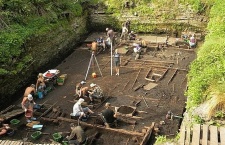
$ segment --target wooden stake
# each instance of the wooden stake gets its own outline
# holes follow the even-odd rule
[[[179,69],[176,69],[170,79],[167,84],[168,84],[172,81],[176,74],[178,70]]]
[[[124,91],[126,87],[130,81],[129,79],[128,81],[125,85],[123,89]]]
[[[148,109],[149,107],[144,97],[145,96],[142,96],[143,100],[145,103],[147,107]]]
[[[137,74],[132,86],[131,89],[133,88],[136,82],[139,75],[141,71],[141,69],[139,69],[139,72]]]

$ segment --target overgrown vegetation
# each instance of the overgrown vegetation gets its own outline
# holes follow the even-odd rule
[[[76,0],[72,1],[68,0],[56,0],[52,1],[46,0],[0,0],[0,8],[1,6],[0,15],[0,67],[0,75],[11,74],[16,74],[22,70],[27,65],[32,61],[33,57],[29,52],[29,50],[26,46],[27,41],[28,41],[35,37],[36,38],[46,34],[58,27],[60,25],[69,25],[70,19],[81,16],[83,11],[80,1]]]
[[[211,118],[218,111],[225,111],[225,77],[224,79],[225,73],[225,18],[224,20],[225,14],[225,4],[223,0],[215,0],[210,12],[210,20],[207,27],[208,33],[206,37],[203,46],[199,50],[197,55],[197,59],[191,64],[190,71],[188,75],[188,90],[186,94],[188,96],[187,107],[189,109],[202,103],[207,101],[208,105],[208,117]]]

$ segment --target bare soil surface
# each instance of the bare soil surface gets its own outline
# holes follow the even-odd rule
[[[131,131],[142,132],[142,129],[146,126],[150,126],[154,121],[160,130],[160,135],[166,135],[169,137],[174,137],[179,129],[180,119],[168,120],[164,117],[170,109],[175,115],[181,116],[184,110],[186,99],[184,95],[186,88],[186,77],[188,70],[188,65],[192,62],[195,57],[195,51],[181,48],[176,48],[173,46],[157,50],[149,48],[141,53],[141,58],[137,60],[134,60],[133,48],[129,46],[127,54],[121,54],[122,58],[119,77],[115,75],[115,70],[113,67],[113,73],[111,77],[110,50],[104,51],[97,55],[96,58],[102,73],[102,77],[97,66],[91,65],[87,78],[85,86],[89,86],[92,82],[98,84],[104,91],[105,98],[110,97],[106,102],[110,102],[112,106],[120,107],[121,106],[130,106],[135,108],[135,113],[129,118],[132,120],[136,120],[137,124],[135,125],[131,125],[124,123],[119,123],[117,128]],[[76,83],[84,80],[88,67],[91,55],[85,44],[78,48],[74,48],[74,52],[55,68],[59,69],[61,74],[67,74],[67,78],[65,82],[62,86],[55,86],[55,89],[49,93],[42,99],[36,99],[36,102],[41,104],[47,100],[46,104],[57,104],[54,106],[59,106],[66,114],[65,118],[70,118],[69,114],[72,113],[73,102],[75,98],[74,96]],[[92,144],[103,145],[119,145],[124,144],[135,145],[140,144],[143,138],[107,131],[90,128],[85,127],[85,132],[89,137],[99,131],[99,135],[97,138]],[[50,143],[52,138],[52,134],[56,132],[66,132],[71,130],[68,122],[61,122],[57,125],[43,122],[44,126],[42,132],[49,133],[51,135],[43,135],[39,140],[33,140],[31,137],[32,132],[25,130],[28,128],[24,125],[18,126],[13,139],[22,139],[28,137],[27,141],[38,143]],[[93,108],[92,110],[97,113],[102,111],[105,103],[100,107],[98,102],[95,102],[94,106],[99,108]],[[120,111],[123,113],[132,113],[133,109],[129,107],[122,107]],[[87,123],[93,124],[95,119],[96,118],[88,118]],[[92,78],[92,72],[97,72],[97,78]],[[24,115],[19,117],[22,123],[25,123]],[[165,121],[165,124],[160,124],[160,121]],[[12,137],[6,137],[3,139],[12,139]],[[122,50],[125,46],[120,46],[121,52]],[[134,89],[139,86],[142,86],[135,91]],[[19,105],[22,100],[22,97],[21,100],[17,100]],[[153,144],[154,139],[152,139],[150,144]],[[136,107],[135,104],[140,101],[140,102]],[[146,36],[142,36],[143,40]],[[146,90],[149,86],[150,90]],[[127,108],[129,110],[123,110]],[[127,62],[127,64],[123,66]]]

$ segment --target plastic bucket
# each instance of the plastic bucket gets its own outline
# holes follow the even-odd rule
[[[25,112],[25,117],[29,118],[32,117],[33,111],[29,109]]]

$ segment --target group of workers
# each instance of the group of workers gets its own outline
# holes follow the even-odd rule
[[[37,77],[36,86],[35,84],[31,84],[30,86],[26,88],[24,93],[23,98],[21,104],[23,110],[24,108],[26,118],[28,123],[32,121],[32,120],[36,120],[35,116],[34,118],[33,115],[33,109],[35,104],[36,104],[33,98],[34,95],[39,92],[39,98],[43,98],[44,93],[45,91],[46,85],[46,81],[42,73],[39,73]]]
[[[191,48],[195,48],[197,43],[197,41],[195,37],[195,34],[188,35],[187,33],[186,33],[182,35],[181,38],[184,42],[188,43],[190,49]]]

